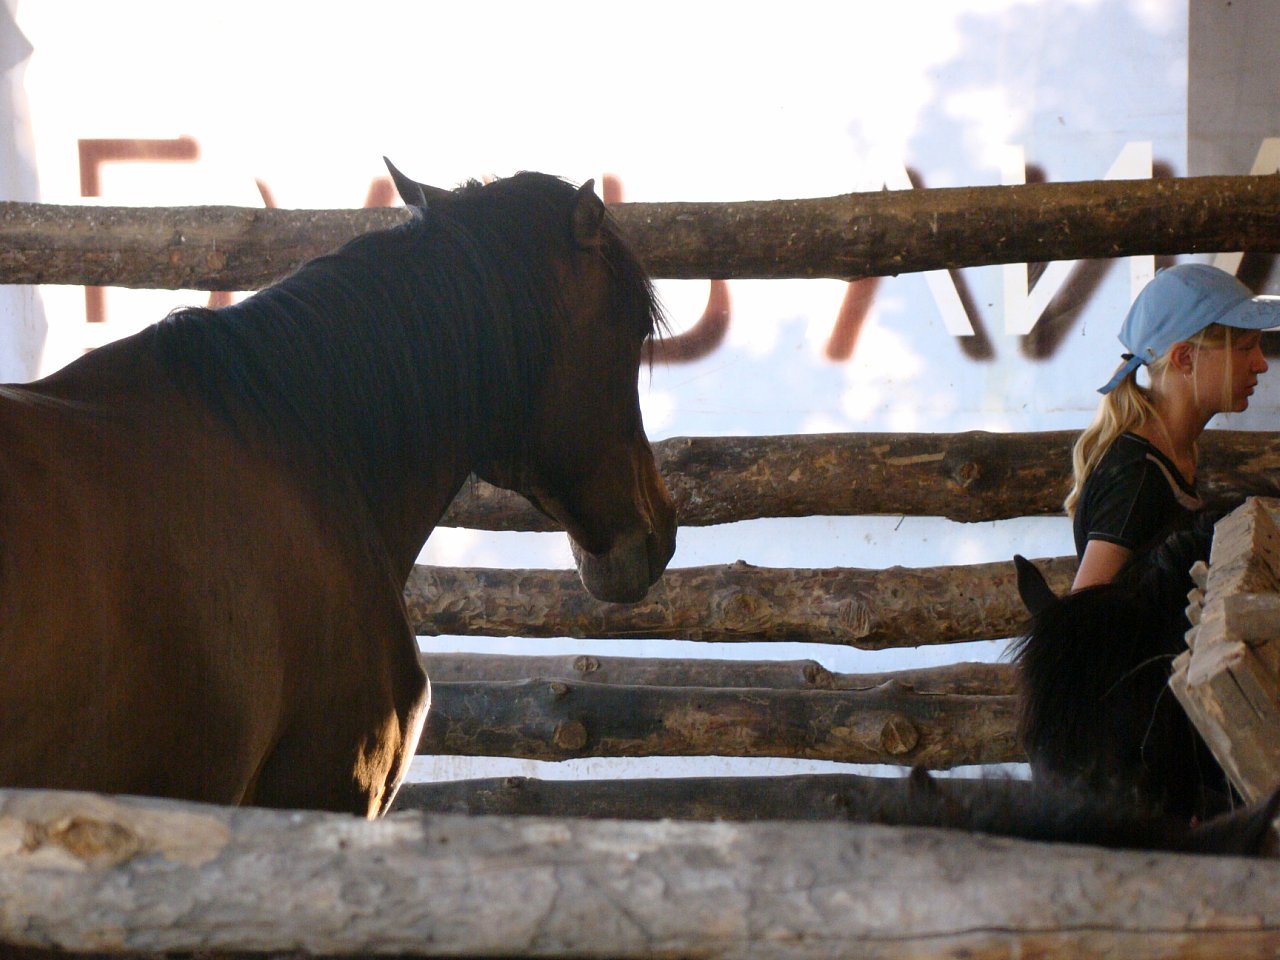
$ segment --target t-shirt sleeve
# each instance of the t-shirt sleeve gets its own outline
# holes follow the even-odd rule
[[[1089,510],[1085,539],[1108,541],[1135,551],[1166,528],[1175,506],[1167,481],[1151,463],[1138,463],[1099,478],[1101,482]]]

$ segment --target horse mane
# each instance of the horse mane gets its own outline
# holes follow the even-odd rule
[[[423,445],[443,431],[469,430],[475,451],[519,451],[531,403],[567,314],[556,266],[572,256],[570,223],[575,187],[553,176],[526,172],[486,185],[469,181],[446,200],[418,209],[405,224],[356,237],[334,253],[309,261],[290,276],[236,305],[220,309],[181,308],[150,330],[151,341],[162,364],[243,437],[264,427],[284,446],[319,447],[327,466],[343,461],[373,475],[353,478],[366,488],[404,465],[406,447]],[[606,217],[601,254],[611,274],[614,315],[636,318],[639,334],[650,334],[661,327],[661,310],[647,275],[610,217]]]

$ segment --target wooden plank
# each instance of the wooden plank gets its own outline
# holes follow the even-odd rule
[[[1234,785],[1248,801],[1259,800],[1280,785],[1280,529],[1275,521],[1280,501],[1254,497],[1217,523],[1198,623],[1189,634],[1190,650],[1176,658],[1170,682],[1171,688]]]
[[[613,657],[581,654],[560,656],[530,656],[510,654],[424,653],[419,656],[433,683],[465,681],[572,680],[630,686],[700,687],[841,690],[870,690],[889,684],[921,694],[953,694],[987,696],[1016,694],[1017,684],[1014,667],[1007,663],[963,662],[916,669],[866,674],[845,674],[830,671],[814,660],[733,660],[710,658]]]
[[[1017,592],[1015,567],[1009,562],[922,568],[855,569],[762,568],[740,562],[731,565],[669,568],[644,599],[634,604],[610,604],[589,596],[572,570],[415,567],[404,591],[410,619],[418,635],[459,634],[501,636],[603,638],[654,638],[730,642],[788,641],[833,644],[869,650],[963,641],[1001,639],[1021,632],[1028,616]],[[1068,590],[1076,565],[1074,557],[1037,561],[1055,591]]]
[[[949,831],[822,823],[680,823],[400,814],[373,823],[333,814],[204,807],[173,802],[6,790],[0,797],[0,943],[92,953],[192,954],[219,951],[354,956],[597,958],[715,957],[721,960],[823,960],[853,956],[881,960],[1028,956],[1247,959],[1280,954],[1280,861],[1128,852],[1036,844]]]
[[[1276,701],[1277,677],[1265,668],[1248,644],[1215,639],[1176,660],[1170,686],[1233,784],[1247,802],[1256,802],[1280,785],[1280,702]]]
[[[557,680],[494,683],[432,683],[432,704],[418,750],[419,754],[518,757],[548,761],[597,756],[704,756],[785,757],[856,763],[887,763],[939,769],[971,764],[1018,762],[1025,758],[1015,734],[1015,696],[986,697],[913,693],[891,684],[870,690],[852,691],[630,687]]]
[[[674,278],[855,278],[988,264],[1228,250],[1280,252],[1280,185],[1274,177],[1241,176],[1057,183],[856,193],[824,198],[716,203],[637,203],[613,205],[612,212],[654,276]],[[7,202],[0,205],[0,283],[64,284],[212,290],[252,290],[360,233],[405,222],[404,209],[340,210],[272,210],[209,206],[169,208],[76,207]]]
[[[1205,591],[1207,604],[1210,596],[1222,597],[1242,593],[1280,592],[1280,528],[1276,524],[1275,512],[1278,501],[1263,497],[1252,497],[1216,524]]]

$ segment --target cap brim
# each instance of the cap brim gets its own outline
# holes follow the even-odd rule
[[[1264,296],[1243,300],[1234,306],[1215,322],[1232,328],[1254,330],[1263,330],[1280,327],[1280,297]]]

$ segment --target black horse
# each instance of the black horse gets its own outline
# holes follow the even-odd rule
[[[1158,539],[1151,548],[1138,551],[1112,583],[1086,588],[1058,599],[1031,562],[1016,556],[1019,592],[1032,617],[1028,631],[1014,643],[1013,653],[1022,685],[1020,731],[1036,780],[1072,784],[1140,807],[1187,818],[1206,819],[1231,806],[1230,786],[1223,772],[1167,686],[1173,658],[1185,650],[1187,596],[1194,586],[1188,571],[1197,560],[1208,560],[1214,522],[1224,511],[1202,510],[1188,523]]]

